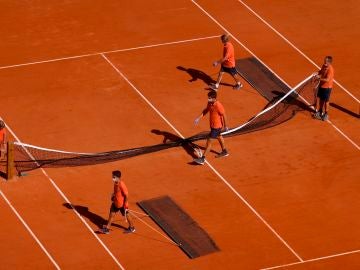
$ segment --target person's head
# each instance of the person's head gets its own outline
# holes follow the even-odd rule
[[[1,129],[5,128],[5,124],[3,120],[0,120],[0,129]]]
[[[224,44],[229,41],[230,37],[229,34],[223,34],[221,37],[222,44],[223,42]]]
[[[116,170],[112,172],[112,178],[114,182],[118,182],[120,180],[121,176],[121,171],[117,170]]]
[[[328,67],[328,66],[332,64],[333,59],[332,56],[326,56],[324,59],[324,66]]]
[[[208,95],[208,102],[210,103],[214,103],[216,101],[217,97],[217,92],[213,90],[209,92]]]

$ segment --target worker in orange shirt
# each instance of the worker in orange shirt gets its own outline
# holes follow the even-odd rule
[[[334,69],[332,65],[333,60],[332,56],[326,56],[323,64],[321,69],[315,74],[316,78],[320,80],[316,101],[315,108],[314,118],[319,119],[326,121],[328,117],[329,102],[331,93],[333,87],[334,75]]]
[[[235,65],[234,47],[230,41],[229,42],[230,38],[228,34],[225,34],[221,36],[221,40],[223,44],[223,57],[213,63],[214,66],[221,65],[221,68],[219,72],[217,80],[215,84],[214,83],[210,85],[210,88],[216,91],[218,90],[222,77],[225,72],[229,74],[233,77],[236,82],[235,86],[233,87],[235,90],[239,90],[243,85],[240,81],[240,76],[237,71]]]
[[[3,120],[0,120],[0,159],[1,159],[5,158],[7,145],[7,141],[6,126]]]
[[[225,111],[223,106],[217,99],[217,92],[213,90],[208,93],[208,103],[206,108],[202,112],[195,120],[195,125],[197,125],[202,117],[209,113],[210,117],[210,126],[211,130],[209,136],[207,140],[205,152],[193,161],[202,166],[205,162],[205,157],[211,149],[212,143],[216,138],[219,142],[222,150],[216,157],[221,157],[230,155],[227,150],[226,151],[224,140],[221,134],[221,130],[227,130],[226,121],[226,116]]]
[[[113,219],[116,213],[119,212],[125,217],[129,226],[126,231],[126,232],[130,233],[135,232],[135,228],[129,215],[128,214],[128,190],[124,182],[121,178],[121,172],[118,170],[112,172],[112,177],[114,184],[114,192],[112,195],[112,202],[109,215],[108,222],[100,231],[105,234],[109,234],[110,232],[109,228],[110,228]]]

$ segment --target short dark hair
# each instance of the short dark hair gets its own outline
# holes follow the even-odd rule
[[[0,129],[5,128],[5,124],[3,120],[0,120]]]
[[[333,59],[333,57],[331,56],[327,56],[325,57],[326,61],[329,61],[327,62],[332,63]]]
[[[208,93],[208,97],[211,98],[215,98],[216,100],[217,96],[217,92],[213,90],[212,90]]]
[[[121,176],[121,172],[122,171],[116,170],[112,172],[112,176],[115,177],[120,178]]]
[[[223,34],[221,37],[222,42],[228,42],[229,40],[229,35],[227,34]]]

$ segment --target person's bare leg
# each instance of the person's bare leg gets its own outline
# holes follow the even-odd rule
[[[320,109],[320,99],[321,98],[317,97],[315,103],[315,110],[317,113]]]
[[[237,84],[233,87],[238,90],[239,89],[242,87],[242,84],[240,80],[240,76],[237,72],[234,76],[233,74],[232,76],[235,81],[236,83]]]
[[[224,72],[220,71],[218,75],[218,77],[216,83],[211,85],[212,86],[214,86],[213,89],[216,90],[218,89],[223,76]]]
[[[223,136],[222,137],[221,135],[217,138],[219,142],[222,149],[223,150],[227,149],[225,148],[225,144]]]
[[[329,105],[329,101],[325,102],[324,103],[324,113],[328,113]]]
[[[212,140],[212,138],[208,138],[206,145],[206,148],[204,153],[203,154],[204,157],[208,154],[211,149],[212,145],[213,138]]]
[[[127,209],[125,216],[126,219],[129,225],[129,229],[130,227],[134,227],[133,224],[132,219],[129,214]]]
[[[110,228],[112,221],[115,215],[115,212],[112,212],[110,211],[108,219],[108,222],[106,226],[105,226],[108,230]]]

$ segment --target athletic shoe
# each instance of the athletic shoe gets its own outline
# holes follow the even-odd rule
[[[110,232],[110,230],[106,227],[104,227],[100,229],[100,232],[104,234],[109,234]]]
[[[232,88],[235,90],[239,90],[243,87],[242,83],[238,83]]]
[[[313,114],[313,118],[320,120],[322,119],[321,116],[320,112],[319,111]]]
[[[222,149],[222,153],[221,151],[217,156],[216,154],[216,158],[225,157],[229,155],[228,151],[225,149],[223,151]]]
[[[219,87],[219,86],[213,83],[212,82],[209,86],[211,89],[217,91]]]
[[[133,233],[137,230],[134,229],[136,228],[132,226],[133,227],[128,227],[125,231],[125,233]]]
[[[322,121],[327,121],[328,119],[329,118],[327,113],[324,113],[321,117]]]
[[[200,165],[203,165],[205,162],[205,157],[204,156],[199,158],[194,159],[194,162]]]

